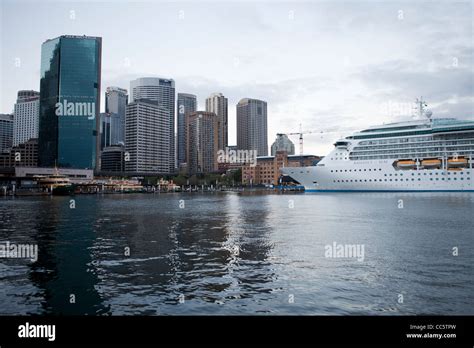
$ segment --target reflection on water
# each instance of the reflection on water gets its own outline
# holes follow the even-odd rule
[[[142,314],[146,315],[181,314],[474,314],[473,250],[474,194],[369,193],[365,194],[299,194],[218,193],[214,194],[180,194],[77,196],[74,210],[70,208],[69,197],[0,198],[0,242],[37,243],[40,254],[36,263],[15,259],[0,259],[0,314]],[[365,256],[363,263],[351,258],[325,258],[325,246],[333,243],[364,244]],[[459,256],[453,256],[453,247],[459,248]]]

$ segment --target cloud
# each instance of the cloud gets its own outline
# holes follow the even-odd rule
[[[207,2],[135,2],[75,4],[76,20],[69,20],[69,3],[19,4],[10,1],[4,12],[2,29],[15,28],[15,36],[2,36],[2,112],[11,111],[18,89],[38,88],[39,48],[43,40],[70,31],[103,37],[102,95],[107,86],[115,85],[129,89],[130,80],[144,76],[161,76],[175,79],[177,92],[196,93],[201,110],[207,95],[220,91],[229,98],[230,141],[235,143],[235,104],[244,96],[268,101],[269,143],[277,132],[297,132],[300,122],[304,130],[324,131],[324,136],[309,135],[305,141],[305,151],[324,154],[332,148],[332,143],[336,138],[372,125],[401,120],[404,113],[410,112],[415,97],[424,96],[436,116],[473,117],[473,50],[472,1],[425,1],[418,3],[403,1],[356,1],[327,2]],[[52,19],[33,34],[28,26],[16,26],[17,22],[34,22],[47,16]],[[7,64],[16,56],[31,57],[32,63],[23,58],[21,72]],[[117,30],[117,26],[104,26],[103,23],[115,23],[125,18],[128,24],[126,30]],[[181,10],[185,12],[183,18],[178,17]]]

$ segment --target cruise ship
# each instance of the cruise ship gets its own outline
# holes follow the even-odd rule
[[[432,111],[424,109],[424,102],[419,102],[419,119],[373,127],[360,131],[335,142],[334,149],[315,166],[309,167],[287,167],[281,169],[281,174],[289,176],[302,185],[306,191],[377,191],[381,192],[392,191],[469,191],[474,192],[474,121],[451,118],[432,118]]]

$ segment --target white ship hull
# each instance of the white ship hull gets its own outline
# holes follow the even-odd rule
[[[305,191],[309,192],[322,191],[366,191],[383,192],[392,191],[396,192],[403,191],[452,191],[474,191],[474,169],[468,168],[458,171],[438,169],[426,170],[396,170],[392,165],[395,160],[375,160],[373,161],[347,161],[342,165],[333,166],[293,167],[281,168],[282,174],[288,175],[305,187]]]
[[[384,125],[363,130],[336,142],[333,150],[314,167],[289,167],[281,169],[281,174],[289,176],[305,187],[305,191],[474,191],[474,122],[454,119],[438,119],[434,120],[420,120]]]

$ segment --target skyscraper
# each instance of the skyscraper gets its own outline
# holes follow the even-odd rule
[[[13,142],[13,115],[11,114],[0,114],[0,153],[7,152],[12,148]]]
[[[271,156],[275,156],[278,150],[279,151],[286,151],[288,156],[289,155],[294,155],[295,153],[295,147],[293,143],[288,137],[286,134],[277,134],[277,137],[274,143],[272,144],[271,149]]]
[[[126,152],[129,156],[129,160],[125,162],[125,168],[127,172],[140,174],[147,173],[158,173],[162,174],[169,173],[170,163],[170,158],[169,156],[171,143],[169,129],[169,110],[152,101],[145,99],[136,99],[127,105],[126,112],[126,136],[125,140],[126,146]]]
[[[193,112],[197,111],[197,99],[195,95],[183,93],[178,93],[177,102],[177,112],[178,116],[177,123],[177,135],[178,139],[177,144],[177,154],[178,166],[186,162],[186,115]]]
[[[39,166],[50,167],[56,165],[63,167],[94,169],[98,164],[98,157],[100,153],[100,144],[98,135],[101,79],[101,53],[102,39],[98,37],[64,35],[47,41],[43,43],[41,53],[40,108],[39,117]]]
[[[16,146],[33,138],[38,139],[39,111],[39,92],[30,90],[22,90],[18,92],[17,102],[14,107],[13,137],[13,146]]]
[[[222,150],[226,148],[228,144],[228,99],[220,93],[212,93],[206,100],[206,111],[215,113],[217,115],[218,127],[218,149]]]
[[[257,150],[257,156],[268,156],[267,123],[267,102],[249,98],[245,98],[240,100],[236,107],[237,117],[237,145],[238,149],[247,150]]]
[[[175,170],[175,103],[175,85],[174,80],[157,77],[145,77],[143,78],[139,78],[130,82],[130,103],[131,103],[139,99],[147,99],[156,103],[167,110],[169,114],[168,121],[165,126],[165,130],[169,135],[170,146],[169,147],[169,164],[170,166],[168,172],[171,173]],[[156,134],[156,136],[161,137],[161,134]]]
[[[119,114],[113,113],[100,113],[100,135],[101,151],[106,147],[114,145],[118,145],[120,143],[124,144],[125,140],[122,136],[122,132],[125,128],[125,124],[122,124],[122,120]]]
[[[207,173],[217,171],[218,167],[217,161],[218,131],[217,127],[218,127],[217,117],[214,113],[202,111],[197,111],[187,115],[186,118],[187,160],[188,170],[190,174],[203,173]]]
[[[112,144],[110,145],[115,145],[120,143],[124,143],[125,139],[125,120],[126,106],[128,102],[128,94],[127,90],[117,87],[107,87],[105,95],[105,113],[109,114],[113,114],[117,115],[119,122],[114,130],[117,134],[111,134]]]

